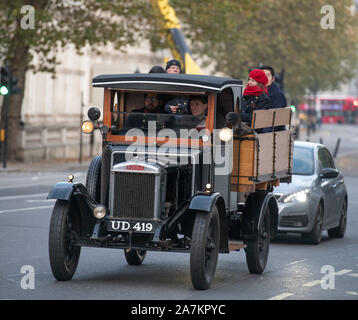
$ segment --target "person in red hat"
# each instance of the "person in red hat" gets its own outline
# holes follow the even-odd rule
[[[242,121],[247,122],[251,125],[252,119],[252,114],[254,110],[262,110],[271,109],[272,105],[271,101],[268,95],[267,87],[268,79],[264,71],[259,69],[253,69],[249,74],[248,82],[247,86],[244,90],[243,94],[242,115]]]

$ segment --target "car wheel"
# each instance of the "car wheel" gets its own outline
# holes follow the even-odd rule
[[[147,251],[143,250],[130,250],[128,251],[124,250],[125,257],[128,264],[131,265],[140,265],[144,261]]]
[[[71,211],[71,203],[63,200],[57,200],[52,213],[49,232],[49,256],[52,272],[55,278],[60,281],[64,281],[71,280],[77,268],[81,249],[81,246],[75,246],[75,234],[79,235],[80,225],[79,217],[75,212]]]
[[[245,242],[247,246],[245,250],[246,254],[246,259],[248,268],[250,273],[255,274],[262,274],[266,266],[268,258],[270,241],[270,215],[269,208],[267,208],[265,213],[262,218],[258,227],[258,232],[256,238],[252,240],[248,240]]]
[[[100,203],[100,196],[101,174],[101,164],[102,156],[100,155],[93,158],[90,164],[87,172],[86,183],[86,187],[89,194],[98,203]]]
[[[219,215],[216,205],[210,213],[197,213],[196,215],[192,232],[190,254],[190,268],[191,280],[194,288],[198,290],[205,290],[209,288],[215,274],[219,251],[220,231],[220,224]]]
[[[323,207],[321,203],[320,203],[317,209],[315,217],[315,221],[311,232],[309,233],[304,233],[303,232],[302,237],[307,243],[316,245],[321,242],[323,226]]]
[[[347,222],[347,202],[348,201],[344,200],[341,211],[340,223],[338,227],[334,228],[328,230],[328,233],[329,237],[334,238],[343,238],[345,234]]]

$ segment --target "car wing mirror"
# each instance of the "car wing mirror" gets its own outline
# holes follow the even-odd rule
[[[320,176],[321,176],[322,179],[329,179],[336,178],[339,174],[340,173],[336,170],[331,168],[327,168],[323,170]]]

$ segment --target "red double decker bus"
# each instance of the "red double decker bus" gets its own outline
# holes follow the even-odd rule
[[[304,103],[299,104],[299,110],[307,114],[313,114],[321,118],[321,123],[336,123],[340,124],[351,123],[358,123],[358,97],[344,97],[322,96],[317,96],[315,101],[313,97],[307,97]]]

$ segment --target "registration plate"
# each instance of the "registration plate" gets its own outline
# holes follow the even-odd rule
[[[139,221],[123,220],[111,220],[108,222],[107,229],[109,231],[117,231],[119,232],[128,231],[132,230],[136,232],[153,233],[155,232],[155,228],[157,224],[156,222]]]

